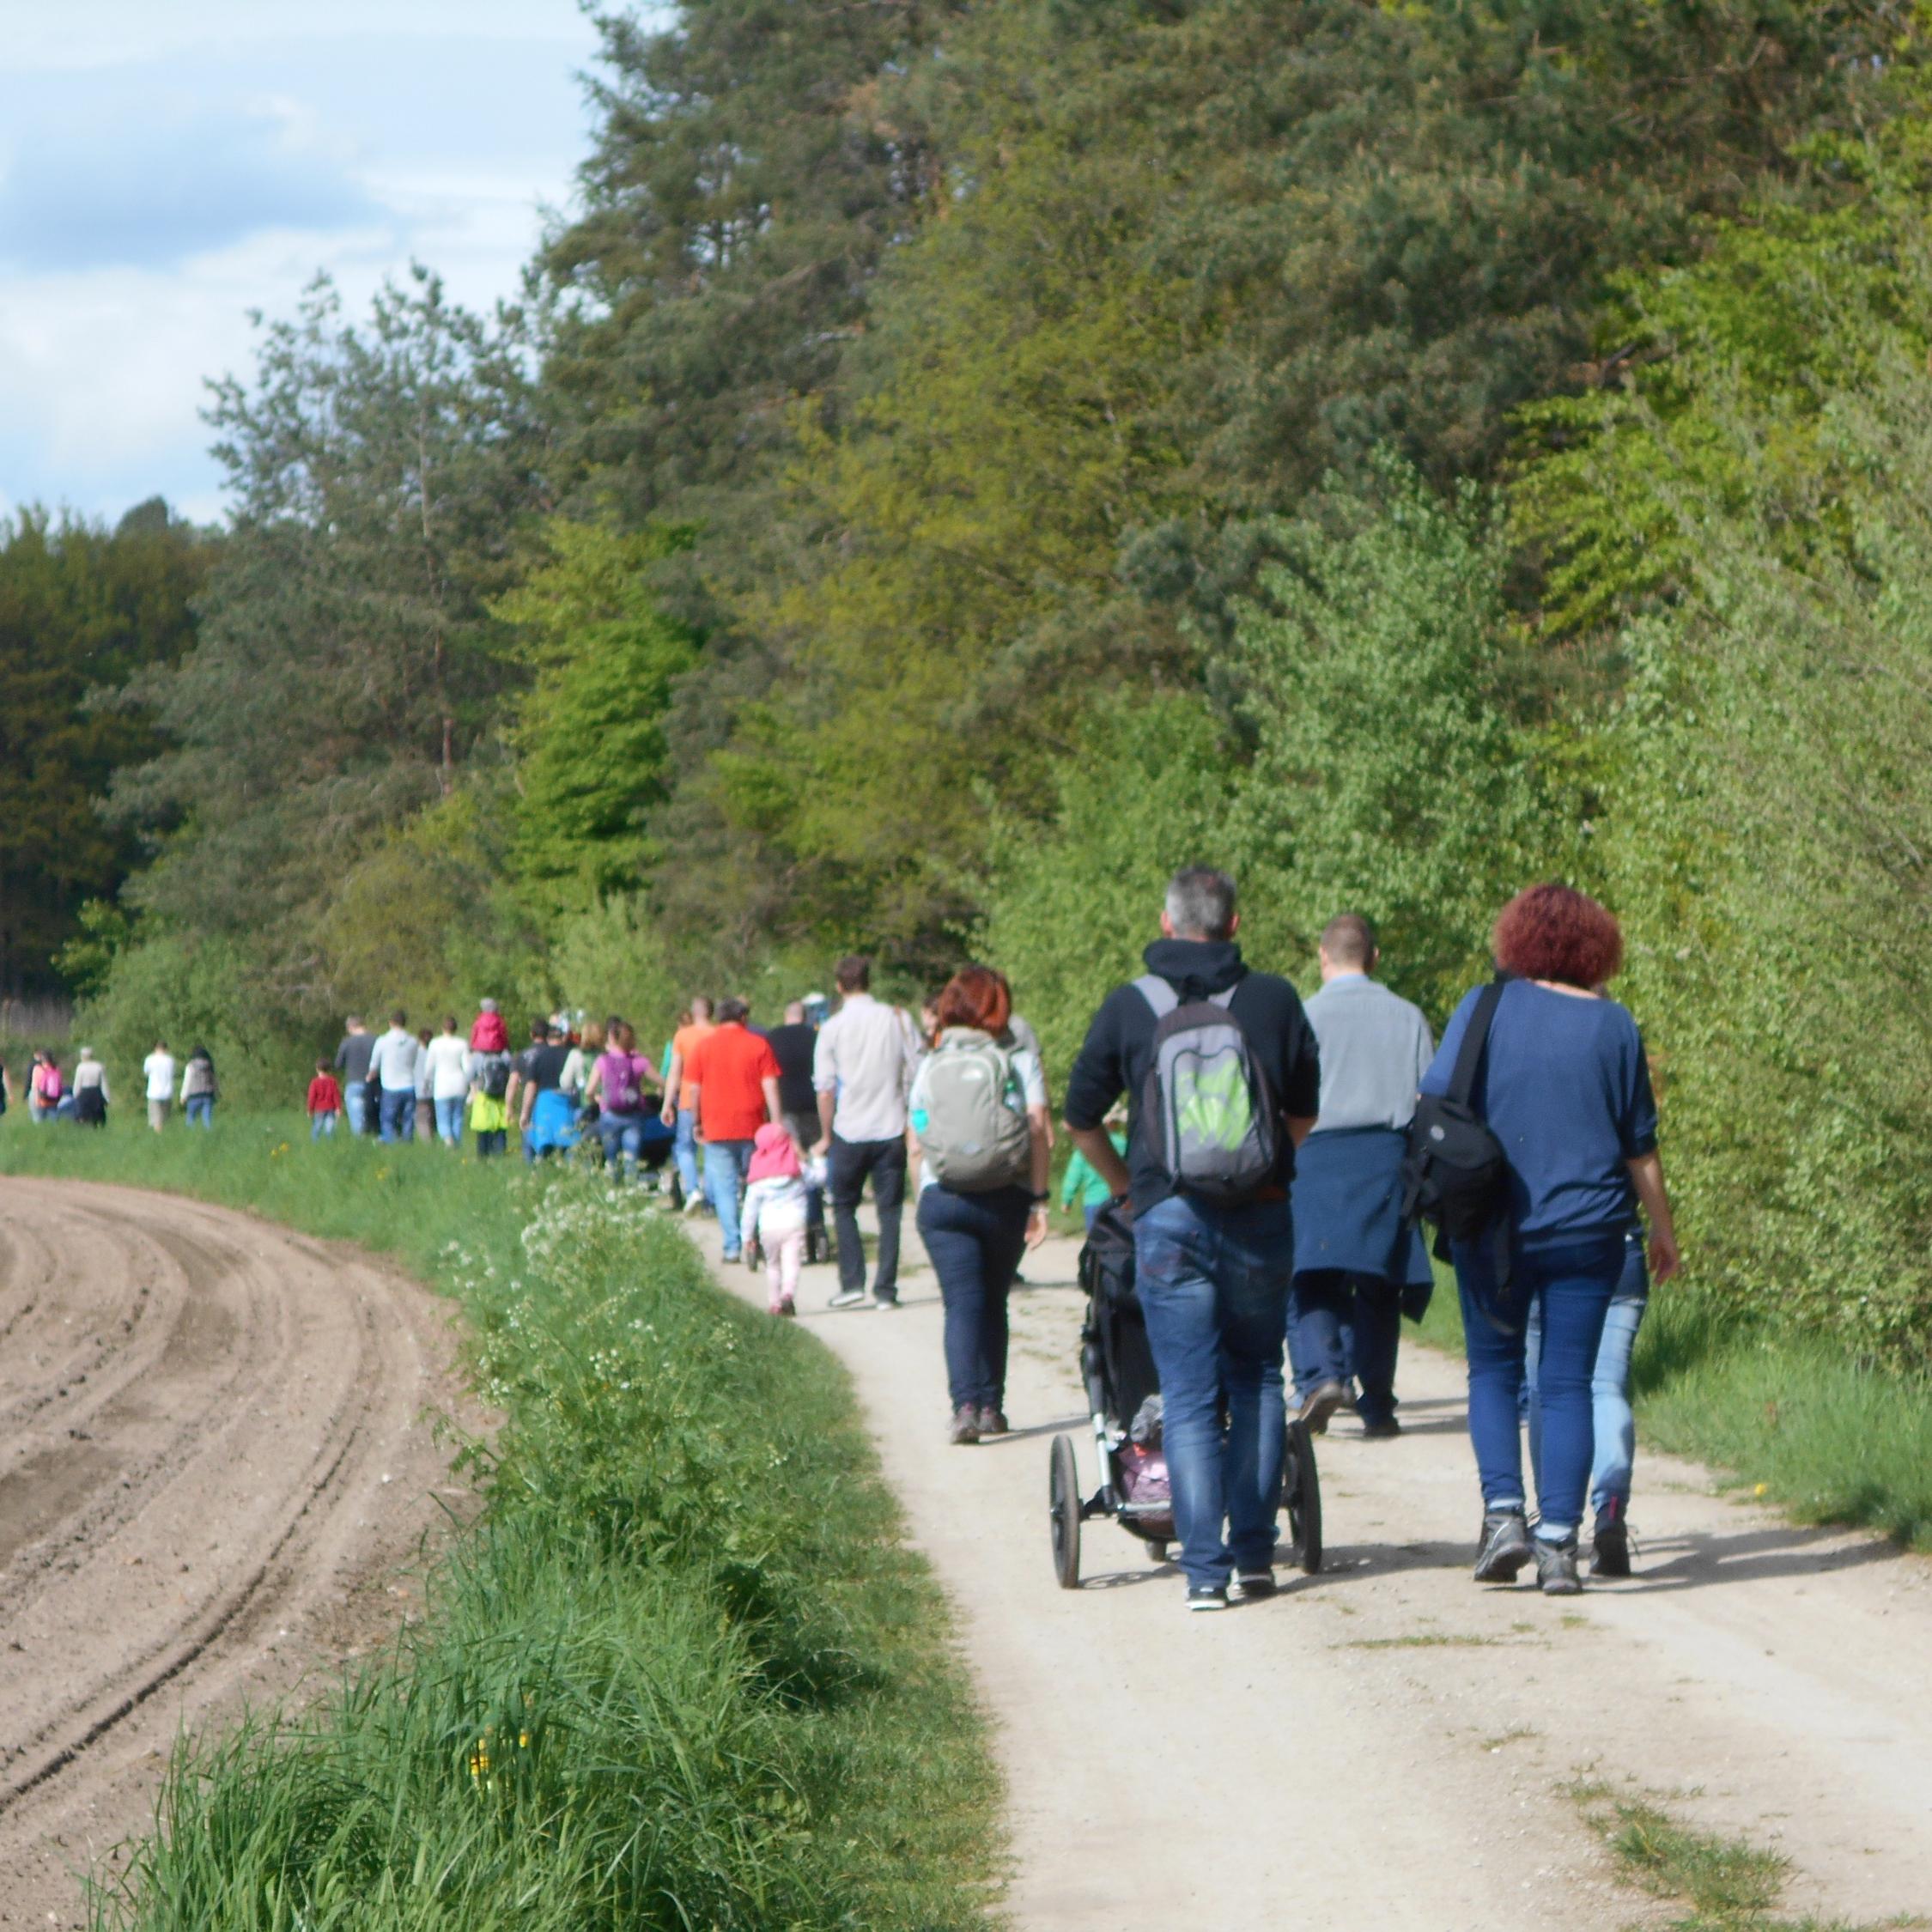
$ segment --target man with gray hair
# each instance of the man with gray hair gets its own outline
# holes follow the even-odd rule
[[[1307,1016],[1319,1042],[1321,1075],[1318,1119],[1301,1152],[1294,1186],[1295,1273],[1290,1308],[1290,1352],[1302,1420],[1322,1431],[1352,1377],[1359,1382],[1358,1410],[1365,1437],[1380,1440],[1399,1435],[1394,1384],[1403,1309],[1419,1319],[1433,1279],[1420,1235],[1402,1223],[1401,1166],[1421,1078],[1433,1058],[1434,1042],[1424,1014],[1372,977],[1380,957],[1375,931],[1363,915],[1344,912],[1328,921],[1317,950],[1322,987],[1308,1002]]]
[[[1234,881],[1226,872],[1194,866],[1175,873],[1167,890],[1159,939],[1145,949],[1145,975],[1110,993],[1096,1016],[1068,1081],[1065,1116],[1072,1140],[1120,1203],[1131,1203],[1136,1247],[1136,1283],[1163,1394],[1163,1428],[1189,1610],[1224,1609],[1232,1587],[1243,1601],[1271,1595],[1285,1425],[1282,1362],[1293,1242],[1289,1194],[1298,1143],[1313,1125],[1321,1084],[1315,1043],[1295,989],[1286,980],[1248,968],[1235,941],[1240,921]],[[1218,1028],[1227,1067],[1241,1067],[1240,1109],[1257,1157],[1243,1187],[1209,1188],[1170,1169],[1168,1124],[1145,1115],[1159,1038],[1192,1025]],[[1124,1091],[1130,1104],[1127,1157],[1115,1151],[1103,1122]],[[1274,1117],[1256,1121],[1252,1106],[1258,1098]],[[1230,1146],[1216,1132],[1203,1145]]]

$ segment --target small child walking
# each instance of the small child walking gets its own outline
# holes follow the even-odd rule
[[[748,1170],[748,1184],[741,1214],[741,1244],[748,1256],[756,1242],[764,1254],[769,1290],[769,1310],[774,1316],[795,1316],[795,1297],[804,1258],[808,1200],[797,1149],[787,1127],[770,1122],[758,1128]]]
[[[328,1060],[317,1060],[314,1075],[307,1089],[307,1110],[311,1120],[311,1141],[332,1136],[343,1108],[343,1093]]]

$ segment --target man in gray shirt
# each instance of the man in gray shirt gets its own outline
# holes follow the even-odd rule
[[[1435,1051],[1429,1025],[1420,1011],[1372,978],[1379,957],[1372,927],[1359,914],[1342,914],[1325,927],[1318,951],[1322,987],[1305,1005],[1319,1047],[1321,1077],[1318,1118],[1297,1162],[1294,1195],[1296,1257],[1290,1312],[1290,1352],[1303,1420],[1319,1431],[1343,1400],[1352,1376],[1359,1384],[1358,1408],[1366,1437],[1382,1439],[1399,1434],[1393,1387],[1405,1290],[1425,1294],[1432,1277],[1419,1235],[1401,1226],[1400,1169],[1420,1082]]]
[[[864,1255],[856,1210],[869,1174],[880,1227],[872,1298],[881,1309],[897,1307],[896,1272],[907,1168],[907,1103],[920,1052],[912,1024],[899,1010],[874,999],[869,991],[870,961],[854,955],[840,961],[835,973],[841,1005],[819,1030],[814,1050],[813,1082],[827,1152],[828,1185],[835,1228],[840,1287],[829,1306],[854,1306],[865,1300]]]

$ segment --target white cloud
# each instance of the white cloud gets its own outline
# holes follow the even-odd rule
[[[440,272],[454,299],[480,308],[513,295],[541,232],[541,206],[564,204],[590,137],[576,76],[594,57],[595,31],[568,0],[334,0],[327,10],[267,0],[97,0],[82,14],[29,0],[0,0],[8,54],[0,93],[0,255],[25,258],[27,271],[0,275],[0,510],[39,500],[110,518],[158,489],[191,515],[214,515],[220,477],[206,453],[204,379],[251,365],[250,308],[283,316],[318,268],[333,274],[354,313],[381,280],[420,258]],[[52,165],[65,129],[70,169]]]

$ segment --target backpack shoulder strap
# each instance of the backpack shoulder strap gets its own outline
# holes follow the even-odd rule
[[[1151,1007],[1157,1022],[1178,1008],[1179,1003],[1178,994],[1169,981],[1157,975],[1148,974],[1137,979],[1132,983]]]
[[[1499,974],[1482,988],[1461,1043],[1445,1098],[1455,1104],[1467,1107],[1503,989],[1507,981],[1506,975]]]

